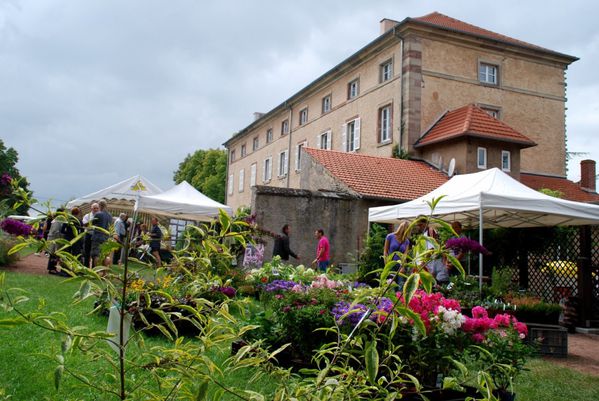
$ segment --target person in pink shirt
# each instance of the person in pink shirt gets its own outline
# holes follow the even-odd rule
[[[316,258],[312,263],[313,265],[317,263],[319,270],[327,272],[326,271],[329,265],[329,256],[330,246],[329,242],[322,229],[315,230],[315,237],[318,241],[317,251]]]

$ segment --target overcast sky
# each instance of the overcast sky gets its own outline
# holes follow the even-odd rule
[[[37,199],[67,201],[140,173],[165,190],[173,186],[172,175],[186,155],[198,149],[217,148],[235,132],[249,124],[255,111],[268,111],[377,36],[381,18],[402,19],[438,11],[471,24],[581,58],[567,70],[567,134],[569,151],[590,153],[584,157],[599,160],[599,73],[599,25],[596,21],[599,5],[592,1],[446,1],[400,0],[378,1],[340,0],[289,1],[97,0],[0,0],[0,138],[19,152],[19,170],[28,178]],[[570,162],[569,177],[578,181],[580,157]]]

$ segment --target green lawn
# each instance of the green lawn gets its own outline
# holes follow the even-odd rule
[[[15,401],[37,400],[107,400],[108,396],[100,396],[81,386],[73,379],[66,375],[59,391],[54,390],[53,374],[56,363],[42,354],[56,355],[61,346],[59,336],[30,325],[25,325],[10,329],[0,329],[0,388]],[[517,380],[515,387],[518,401],[561,400],[578,401],[599,400],[599,377],[588,376],[540,359],[534,359],[529,364],[530,370]],[[87,314],[92,308],[93,299],[76,306],[70,305],[72,295],[77,289],[77,283],[65,283],[63,278],[52,276],[40,276],[6,272],[7,287],[18,287],[27,290],[29,297],[34,300],[28,308],[37,307],[37,298],[45,298],[47,311],[63,311],[67,316],[71,324],[84,325],[94,330],[104,330],[106,326],[106,317]],[[80,354],[76,353],[66,364],[91,376],[106,368],[108,364],[101,362],[89,362]],[[227,378],[228,383],[240,387],[248,386],[247,383],[253,372],[248,370]],[[253,386],[255,391],[262,392],[273,389],[276,385],[273,380],[265,380]],[[165,339],[153,337],[147,339],[148,345],[159,344],[165,345]],[[225,358],[229,350],[214,350]],[[0,319],[7,317],[4,312],[0,312]]]

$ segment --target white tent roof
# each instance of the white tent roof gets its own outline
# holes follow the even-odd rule
[[[137,175],[130,178],[93,193],[91,193],[82,197],[71,201],[67,203],[67,208],[71,208],[103,199],[108,200],[119,200],[134,201],[140,195],[154,195],[162,192],[162,190],[144,177],[140,175]]]
[[[522,184],[497,168],[475,173],[455,176],[446,183],[426,195],[406,203],[369,209],[369,221],[374,222],[396,223],[398,219],[408,219],[423,215],[430,215],[431,211],[427,202],[445,195],[436,206],[433,215],[453,221],[460,221],[464,226],[474,227],[479,225],[480,212],[482,208],[483,228],[504,227],[524,227],[599,224],[599,206],[555,198],[536,191]]]
[[[136,204],[136,210],[143,212],[179,218],[181,219],[199,221],[208,221],[217,216],[220,208],[231,215],[233,212],[230,207],[213,200],[195,189],[195,188],[185,181],[184,181],[168,190],[160,194],[148,196],[141,196]]]

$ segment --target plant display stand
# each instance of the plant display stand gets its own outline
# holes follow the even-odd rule
[[[529,331],[529,340],[532,345],[539,345],[538,351],[539,355],[566,358],[568,354],[568,333],[566,328],[560,326],[531,323],[527,324]]]

